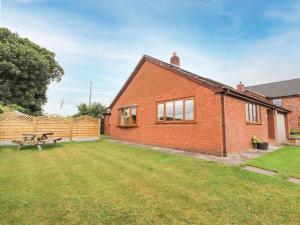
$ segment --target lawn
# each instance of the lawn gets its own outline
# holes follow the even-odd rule
[[[256,159],[251,160],[246,163],[250,165],[274,171],[276,171],[281,175],[287,177],[293,177],[300,178],[300,147],[292,146],[288,146],[281,148],[281,149],[265,155]]]
[[[41,151],[31,148],[18,152],[12,147],[0,147],[0,224],[95,224],[203,224],[290,224],[294,225],[300,223],[300,186],[290,183],[279,177],[269,177],[246,171],[238,167],[232,167],[181,156],[158,152],[148,149],[112,143],[107,140],[92,142],[70,143],[61,144],[56,147],[48,147]]]

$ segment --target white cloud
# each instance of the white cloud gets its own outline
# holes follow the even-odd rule
[[[53,24],[47,20],[47,17],[37,16],[32,15],[26,12],[23,12],[19,10],[15,10],[4,7],[3,12],[3,25],[8,28],[15,32],[16,31],[20,36],[28,38],[41,46],[49,49],[52,51],[63,54],[88,54],[88,50],[87,50],[81,46],[79,40],[75,39],[73,34],[66,32]]]
[[[265,12],[265,15],[270,18],[273,19],[277,19],[286,22],[300,22],[300,3],[298,2],[291,7],[287,9],[272,9]]]
[[[276,34],[258,41],[250,45],[243,54],[229,59],[225,59],[222,66],[218,69],[220,73],[224,75],[222,81],[226,81],[230,84],[234,85],[239,81],[243,81],[246,85],[257,84],[268,82],[290,79],[300,77],[300,66],[299,62],[300,54],[300,30],[291,30]]]
[[[38,2],[42,2],[46,0],[11,0],[18,3],[29,4],[27,3]]]
[[[123,84],[142,55],[147,54],[165,61],[169,61],[170,53],[176,50],[181,58],[182,67],[195,73],[233,86],[241,80],[247,85],[292,78],[300,74],[300,65],[298,61],[300,57],[300,29],[288,30],[282,30],[258,41],[248,42],[248,46],[239,46],[239,42],[234,44],[235,49],[240,47],[238,55],[227,54],[221,51],[212,53],[207,51],[204,43],[195,46],[185,41],[176,40],[177,35],[168,31],[154,32],[151,28],[140,30],[135,27],[122,27],[118,30],[102,27],[99,30],[81,18],[73,18],[58,12],[46,11],[35,13],[5,7],[4,16],[4,24],[12,30],[57,53],[57,57],[63,62],[63,66],[67,71],[62,83],[50,85],[48,93],[48,102],[44,108],[46,112],[68,115],[74,114],[79,103],[88,101],[88,82],[93,79],[94,85],[93,100],[98,101],[108,105],[114,97],[118,90]],[[289,18],[277,13],[269,11],[266,15],[273,18],[280,18],[286,21],[291,20],[295,21],[297,17],[296,13],[292,13]],[[82,37],[80,29],[91,35]],[[64,97],[64,106],[60,111],[60,104]],[[239,27],[239,20],[236,26]]]

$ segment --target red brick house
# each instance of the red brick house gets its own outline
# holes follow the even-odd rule
[[[169,64],[149,56],[143,56],[122,88],[110,105],[110,114],[105,115],[105,131],[114,139],[124,140],[137,143],[181,149],[225,156],[229,153],[241,152],[251,148],[251,139],[253,134],[262,140],[276,144],[278,140],[278,134],[275,121],[278,113],[283,116],[285,122],[289,111],[281,107],[276,106],[259,95],[244,90],[240,91],[221,83],[197,75],[180,68],[179,57],[174,53]]]
[[[288,80],[258,85],[250,86],[249,85],[246,89],[250,91],[259,93],[263,95],[274,104],[285,108],[292,111],[289,116],[288,124],[289,122],[289,128],[293,128],[300,131],[300,78],[296,79]]]

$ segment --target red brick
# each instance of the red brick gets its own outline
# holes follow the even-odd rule
[[[171,71],[148,61],[145,61],[126,88],[114,103],[111,112],[111,125],[104,128],[110,130],[105,132],[113,138],[138,143],[175,148],[218,155],[222,155],[224,147],[223,140],[222,111],[222,101],[221,94],[216,93],[205,85],[201,85]],[[262,123],[259,125],[251,125],[246,123],[245,114],[245,101],[230,97],[225,95],[225,113],[227,153],[232,153],[244,151],[251,148],[251,139],[253,135],[264,141],[269,141],[276,144],[276,140],[268,140],[268,131],[267,108],[261,105],[261,113]],[[195,123],[191,124],[160,124],[156,123],[156,102],[163,101],[187,97],[194,97],[195,101]],[[138,104],[137,115],[138,126],[126,128],[118,126],[118,108],[134,104]],[[107,125],[108,116],[105,120]]]

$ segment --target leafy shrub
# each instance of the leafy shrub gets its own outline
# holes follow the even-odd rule
[[[28,113],[26,109],[22,107],[15,104],[12,104],[6,105],[2,102],[0,100],[0,114],[2,113],[14,111],[18,111],[22,113]]]
[[[300,131],[295,128],[291,128],[290,131],[290,133],[291,135],[300,134]]]

